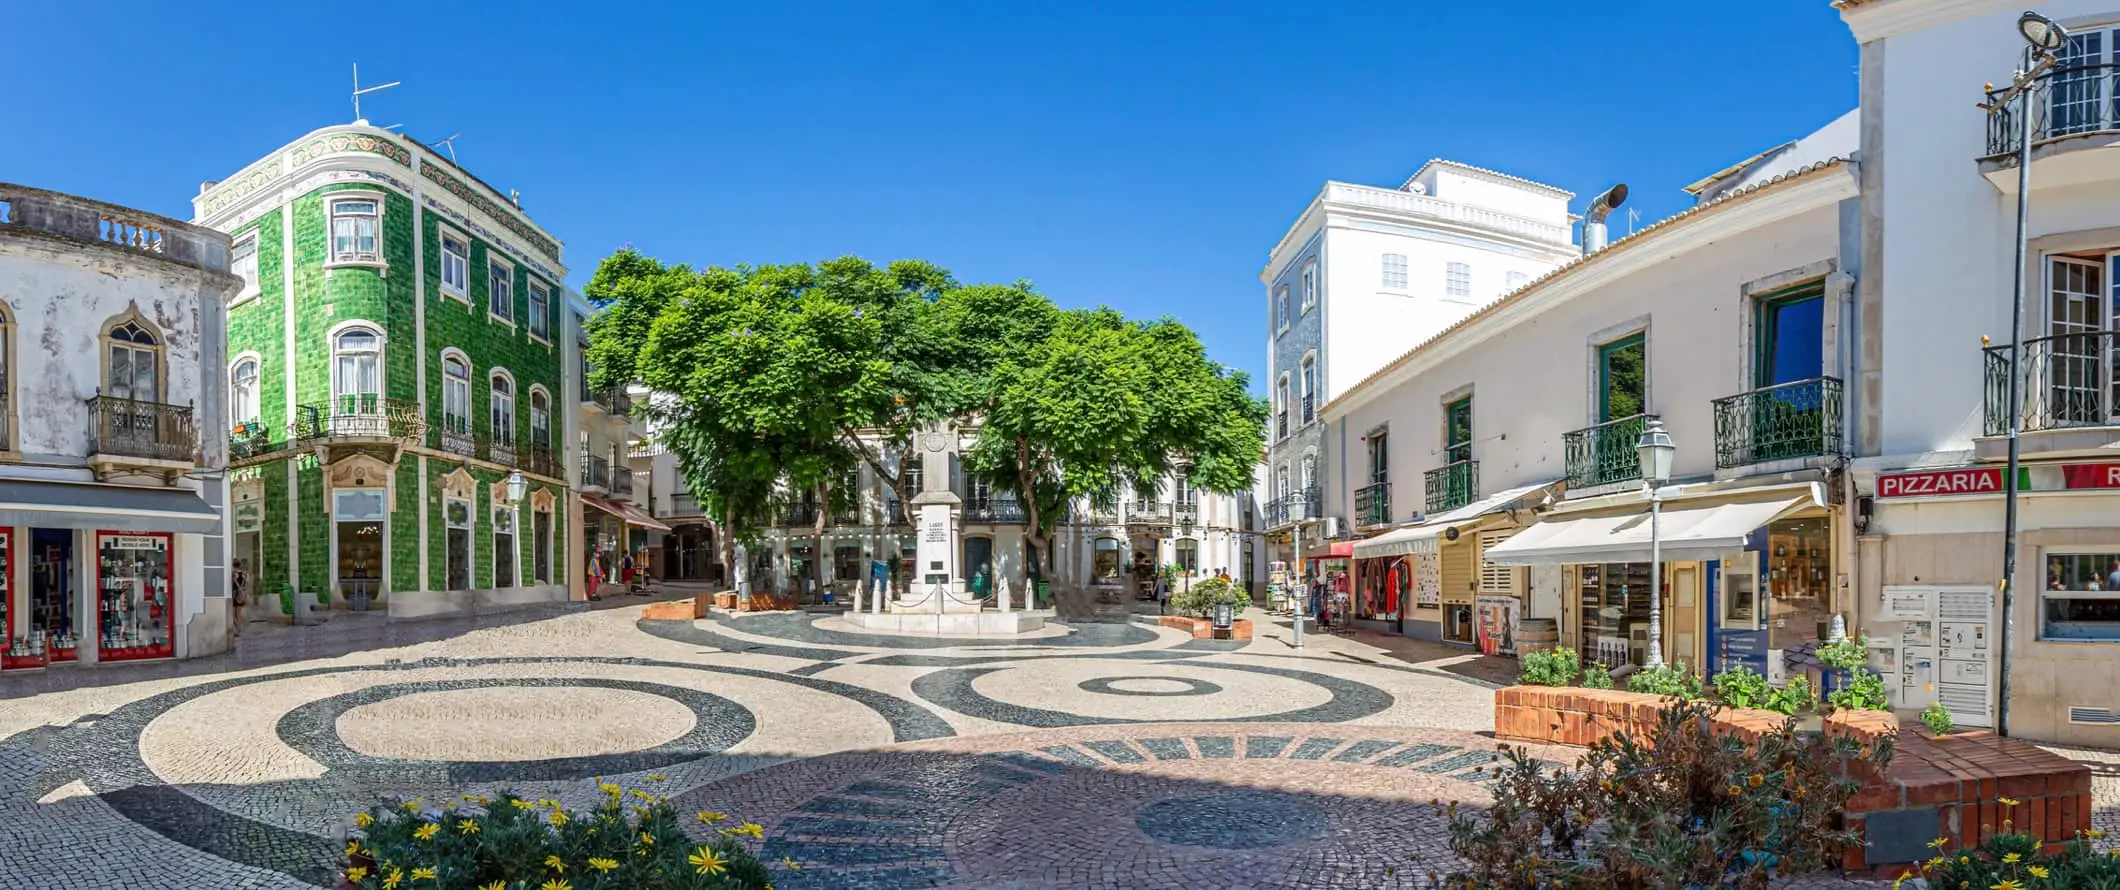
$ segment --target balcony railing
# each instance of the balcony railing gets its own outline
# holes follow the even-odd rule
[[[1461,460],[1427,471],[1424,475],[1424,487],[1426,495],[1426,512],[1431,515],[1448,511],[1467,505],[1478,497],[1478,462],[1474,460]]]
[[[2034,81],[2022,106],[2013,100],[1988,117],[1987,159],[2004,159],[2013,156],[2019,148],[2025,107],[2029,109],[2032,141],[2036,145],[2085,134],[2120,131],[2120,109],[2114,102],[2120,95],[2120,63],[2071,64],[2049,70]],[[1990,103],[2001,97],[2000,90],[1989,94]]]
[[[467,457],[479,456],[481,452],[478,441],[468,428],[459,429],[446,426],[438,433],[438,446],[442,451]]]
[[[1354,524],[1359,527],[1388,525],[1392,519],[1390,482],[1375,483],[1356,490],[1354,494]]]
[[[1314,394],[1305,394],[1302,398],[1302,413],[1303,423],[1307,424],[1315,421],[1314,400],[1315,398]]]
[[[1713,401],[1716,436],[1716,467],[1729,468],[1778,460],[1839,454],[1843,431],[1842,382],[1837,378],[1821,377],[1775,385]]]
[[[670,494],[670,516],[695,516],[704,515],[699,499],[695,494],[687,492]]]
[[[416,440],[424,434],[426,423],[416,403],[368,394],[349,394],[321,403],[297,406],[293,437],[301,441],[330,440]]]
[[[782,515],[780,524],[784,526],[801,527],[814,525],[818,516],[818,509],[815,503],[803,503],[789,506]]]
[[[1198,524],[1198,502],[1196,498],[1189,500],[1180,500],[1175,502],[1173,509],[1175,522],[1183,527]]]
[[[610,473],[609,493],[614,497],[631,498],[635,491],[634,475],[629,468],[622,466],[612,466]]]
[[[631,400],[624,387],[613,387],[608,389],[592,391],[592,402],[612,416],[628,416],[631,412]]]
[[[1007,523],[1025,522],[1027,518],[1021,504],[1014,496],[999,494],[995,494],[988,497],[970,500],[965,503],[964,513],[966,521],[974,522]]]
[[[1287,411],[1283,410],[1277,414],[1276,439],[1287,438],[1289,428]]]
[[[1128,524],[1143,525],[1168,525],[1172,520],[1172,506],[1169,502],[1154,501],[1150,502],[1133,502],[1125,505],[1125,519]]]
[[[486,460],[500,465],[512,467],[517,466],[518,454],[514,441],[498,438],[494,438],[486,443],[484,451]]]
[[[247,460],[284,449],[287,445],[286,441],[274,436],[271,430],[262,422],[253,421],[235,425],[231,430],[229,438],[229,457],[231,461]],[[4,425],[6,416],[4,396],[0,396],[0,425]]]
[[[194,408],[111,396],[99,396],[88,399],[91,428],[91,454],[120,456],[152,460],[179,462],[194,461],[198,448]]]
[[[608,490],[611,483],[610,465],[607,459],[599,455],[584,453],[581,457],[580,486],[585,489]]]
[[[563,471],[560,459],[555,451],[548,445],[534,443],[522,448],[520,468],[529,473],[554,478],[561,478]]]
[[[1330,181],[1326,186],[1324,196],[1328,201],[1471,224],[1545,242],[1563,244],[1568,241],[1568,229],[1564,226],[1396,189],[1389,189]]]
[[[1290,493],[1281,498],[1270,501],[1264,506],[1266,527],[1272,528],[1321,517],[1319,488],[1312,487]]]
[[[2021,430],[2034,431],[2072,427],[2120,425],[2115,409],[2120,406],[2120,380],[2114,373],[2120,347],[2120,332],[2088,332],[2028,339],[2024,341]],[[2009,411],[2007,386],[2012,365],[2009,345],[1985,347],[1985,435],[2002,435],[2008,432]]]
[[[1564,434],[1564,457],[1568,483],[1572,489],[1641,479],[1641,469],[1636,450],[1645,422],[1655,415],[1639,414],[1605,422]]]

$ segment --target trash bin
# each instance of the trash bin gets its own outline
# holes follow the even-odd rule
[[[1036,583],[1035,590],[1035,600],[1032,608],[1047,608],[1050,603],[1050,582],[1041,580]]]

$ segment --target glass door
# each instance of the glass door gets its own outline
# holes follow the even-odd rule
[[[1829,443],[1823,443],[1826,390],[1815,381],[1823,375],[1823,344],[1824,296],[1822,288],[1812,285],[1795,292],[1768,296],[1758,301],[1752,387],[1759,392],[1752,400],[1750,448],[1751,460],[1764,461],[1816,454]]]
[[[2105,290],[2105,267],[2099,263],[2068,257],[2049,258],[2049,335],[2046,346],[2047,403],[2042,412],[2026,409],[2030,416],[2046,416],[2055,425],[2104,424],[2107,414],[2102,393],[2108,384],[2102,364],[2105,357],[2104,331],[2108,329],[2109,312]],[[2040,350],[2031,343],[2025,346],[2029,374],[2036,374]]]

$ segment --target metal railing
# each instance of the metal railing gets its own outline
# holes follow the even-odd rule
[[[1288,413],[1285,409],[1277,414],[1276,439],[1288,437]]]
[[[788,507],[781,516],[780,525],[795,527],[810,526],[814,525],[818,516],[818,506],[814,503],[802,503]]]
[[[1564,463],[1568,483],[1572,488],[1593,486],[1641,479],[1641,469],[1636,450],[1645,422],[1656,415],[1638,414],[1604,422],[1564,434]]]
[[[292,438],[302,441],[337,439],[384,439],[415,440],[425,432],[426,424],[416,403],[382,397],[375,394],[347,394],[325,402],[297,406]]]
[[[624,466],[613,465],[610,474],[609,493],[615,497],[631,498],[635,491],[634,475],[630,469]]]
[[[1305,394],[1302,398],[1302,417],[1305,424],[1313,422],[1315,418],[1314,402],[1315,398],[1314,394]]]
[[[611,474],[608,459],[592,453],[583,453],[581,457],[580,486],[585,489],[591,488],[608,491],[611,481]]]
[[[628,416],[631,412],[631,400],[624,387],[614,387],[591,392],[593,403],[612,416]]]
[[[703,515],[703,509],[696,494],[685,492],[679,492],[670,494],[670,516],[696,516]]]
[[[1198,499],[1182,500],[1174,502],[1173,509],[1174,521],[1181,526],[1190,526],[1198,523]]]
[[[1820,377],[1769,386],[1713,401],[1715,424],[1716,466],[1720,469],[1778,460],[1839,454],[1843,432],[1842,382],[1838,378]]]
[[[2120,379],[2115,379],[2116,349],[2120,349],[2120,332],[2100,331],[2025,339],[2022,386],[2021,430],[2034,431],[2071,427],[2120,425],[2115,409],[2120,403]],[[1984,427],[1986,435],[2002,435],[2008,432],[2009,412],[2007,387],[2012,366],[2009,345],[1984,347]]]
[[[1126,503],[1125,508],[1125,521],[1129,524],[1139,524],[1156,525],[1169,524],[1172,520],[1172,505],[1168,502],[1154,501]]]
[[[1461,460],[1424,472],[1424,488],[1426,496],[1426,512],[1432,515],[1467,505],[1478,497],[1478,460]]]
[[[1328,201],[1466,223],[1556,244],[1568,243],[1568,230],[1565,226],[1401,190],[1330,181],[1325,187],[1323,197]]]
[[[437,448],[446,452],[467,457],[479,456],[481,451],[478,440],[468,428],[452,428],[445,417],[445,426],[439,432],[437,438]]]
[[[1025,522],[1028,516],[1019,501],[1012,495],[996,493],[987,497],[966,501],[964,512],[966,521],[1001,523]]]
[[[1376,483],[1357,489],[1354,494],[1354,512],[1353,521],[1357,527],[1388,525],[1392,520],[1390,483],[1386,481]]]
[[[513,467],[517,466],[518,454],[515,442],[495,437],[487,442],[484,449],[485,459],[491,462],[505,466]]]
[[[520,468],[529,473],[559,479],[563,473],[563,468],[557,453],[548,445],[534,442],[520,450]]]
[[[281,450],[287,446],[286,442],[275,437],[270,429],[263,422],[253,421],[235,425],[231,430],[228,444],[230,461],[237,461],[250,459]],[[0,395],[0,428],[4,428],[5,418],[5,397]]]
[[[91,454],[114,455],[164,461],[193,461],[199,448],[193,407],[99,395],[88,400],[91,426]]]
[[[1271,528],[1320,517],[1321,492],[1316,486],[1289,493],[1281,498],[1270,501],[1264,505],[1266,527]]]
[[[2032,82],[2022,106],[2014,100],[1989,115],[1985,159],[2008,159],[2017,152],[2023,132],[2024,110],[2028,107],[2033,145],[2094,133],[2120,131],[2120,63],[2071,64],[2050,69]],[[1987,93],[1990,104],[2000,98],[2002,89]]]

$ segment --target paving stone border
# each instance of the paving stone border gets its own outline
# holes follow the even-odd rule
[[[472,783],[520,783],[573,780],[657,769],[719,753],[742,741],[756,729],[756,718],[749,709],[729,699],[696,690],[659,683],[593,678],[525,678],[499,679],[434,680],[374,686],[309,702],[285,712],[275,726],[276,735],[291,747],[334,771],[385,773],[400,781],[416,776],[442,788]],[[679,738],[640,751],[523,761],[476,761],[412,760],[371,756],[351,749],[337,734],[337,718],[355,708],[413,694],[506,687],[525,688],[613,689],[639,692],[676,701],[692,712],[694,724]]]
[[[1192,678],[1144,675],[1138,676],[1104,677],[1085,680],[1077,684],[1079,688],[1092,693],[1141,697],[1162,697],[1212,695],[1224,691],[1222,686],[1206,681]],[[1175,682],[1186,688],[1177,690],[1157,691],[1129,690],[1117,688],[1116,684],[1129,681]]]
[[[977,691],[973,684],[979,677],[1002,670],[1027,668],[978,667],[937,670],[916,678],[910,686],[915,695],[926,701],[965,715],[1023,726],[1044,728],[1160,722],[1155,720],[1088,716],[1000,701]],[[1342,722],[1369,716],[1389,708],[1396,701],[1392,695],[1374,686],[1325,674],[1262,666],[1190,661],[1188,667],[1282,677],[1308,683],[1326,690],[1332,697],[1324,704],[1278,713],[1199,722],[1255,723],[1260,722],[1306,723]]]

